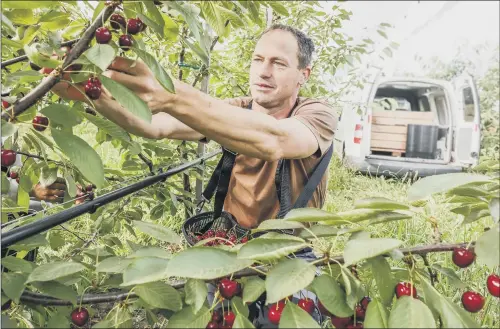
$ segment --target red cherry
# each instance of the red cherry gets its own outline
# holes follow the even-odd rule
[[[15,151],[11,150],[1,150],[1,166],[9,167],[15,163],[17,154]]]
[[[43,68],[42,69],[42,74],[49,74],[54,70],[53,68],[49,68],[45,67]]]
[[[225,278],[224,277],[219,284],[219,290],[221,295],[225,298],[230,300],[231,299],[235,296],[241,292],[241,287],[240,283]]]
[[[222,230],[217,230],[219,231],[215,232],[215,236],[221,238],[227,238],[227,236],[226,232]]]
[[[480,311],[483,307],[485,302],[484,298],[481,294],[471,291],[466,291],[462,296],[462,303],[465,309],[470,312],[475,313]]]
[[[248,238],[249,237],[245,236],[241,239],[241,241],[239,242],[244,243],[248,242]]]
[[[365,310],[367,309],[368,305],[371,301],[371,298],[367,296],[365,296],[360,302],[360,304],[363,308]]]
[[[32,119],[33,128],[38,131],[42,132],[42,131],[46,130],[47,127],[49,123],[49,119],[47,117],[39,116],[35,116],[33,120]]]
[[[312,314],[314,310],[315,306],[314,301],[311,299],[299,299],[298,304],[299,308],[300,307],[310,314]]]
[[[365,318],[366,310],[361,305],[357,305],[355,309],[356,317],[357,320],[363,320]]]
[[[318,308],[321,314],[325,315],[326,316],[332,316],[332,315],[324,306],[321,302],[322,301],[318,300]]]
[[[345,328],[352,322],[352,318],[350,317],[345,317],[343,318],[332,315],[331,318],[331,322],[335,327],[336,328]]]
[[[10,172],[10,175],[9,175],[11,179],[17,179],[18,177],[18,173],[16,172]]]
[[[206,329],[215,329],[219,328],[219,324],[217,322],[211,321],[207,324]]]
[[[127,25],[127,30],[129,34],[135,35],[139,33],[142,29],[142,22],[140,19],[136,19],[132,18],[128,20]]]
[[[120,46],[122,50],[127,51],[131,47],[133,43],[130,35],[121,35],[119,38],[119,46]]]
[[[80,326],[80,327],[85,325],[87,323],[89,316],[87,309],[83,308],[79,309],[76,309],[72,311],[71,315],[72,321],[75,325]]]
[[[99,85],[91,84],[87,83],[85,86],[85,92],[88,97],[93,100],[98,100],[101,94],[101,87],[97,86]]]
[[[93,186],[94,185],[90,184],[86,186],[86,191],[88,192],[92,192],[93,188]]]
[[[401,282],[397,284],[395,288],[395,292],[398,299],[399,298],[404,295],[410,296],[412,295],[415,299],[417,296],[417,291],[415,287],[413,286],[408,282]]]
[[[215,237],[215,233],[214,231],[210,229],[209,231],[208,229],[207,233],[206,231],[204,235],[208,238]]]
[[[108,28],[104,27],[99,27],[96,31],[95,36],[97,43],[102,44],[106,44],[112,39],[112,35]]]
[[[283,304],[277,303],[275,304],[274,304],[269,307],[268,316],[269,321],[273,324],[277,325],[279,324],[282,313],[285,306]]]
[[[488,276],[487,281],[487,287],[490,294],[496,297],[500,297],[500,276],[493,274],[492,274]]]
[[[10,103],[9,103],[6,101],[2,100],[2,107],[6,109],[6,108],[10,107]]]
[[[461,268],[463,268],[467,267],[471,264],[472,264],[475,259],[475,255],[474,251],[463,248],[457,248],[453,250],[452,259],[455,264],[456,265]]]
[[[225,312],[224,313],[224,317],[223,315],[225,325],[228,326],[232,327],[234,323],[236,315],[231,311],[227,311]]]
[[[124,17],[118,14],[112,14],[110,18],[110,24],[113,29],[120,29],[120,25],[121,26],[125,28],[126,24],[126,21]]]
[[[212,317],[211,319],[213,322],[220,323],[223,321],[223,317],[221,311],[219,310],[214,310],[213,314],[212,312]]]
[[[101,81],[96,77],[89,77],[88,81],[87,79],[87,84],[93,84],[98,86],[101,87],[102,85]]]

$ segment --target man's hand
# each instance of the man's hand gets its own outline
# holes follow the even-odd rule
[[[30,196],[35,198],[39,200],[57,202],[62,202],[66,189],[66,185],[64,179],[60,178],[57,178],[56,182],[48,186],[44,186],[39,183],[34,186],[30,194]]]

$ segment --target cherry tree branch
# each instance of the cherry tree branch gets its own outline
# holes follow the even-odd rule
[[[107,303],[114,302],[137,297],[137,296],[134,292],[130,293],[122,290],[121,291],[98,294],[86,294],[77,298],[78,303],[85,304]],[[401,252],[406,255],[424,255],[431,252],[448,252],[458,248],[470,246],[468,247],[472,250],[474,249],[475,243],[453,243],[449,244],[437,244],[420,246],[408,248],[400,249]],[[23,293],[20,299],[24,302],[29,302],[46,306],[50,305],[57,306],[71,305],[72,302],[52,297],[44,294],[31,292],[26,290]],[[236,279],[244,277],[259,275],[261,272],[265,273],[269,270],[264,265],[254,268],[248,268],[234,273],[232,277]],[[342,256],[329,258],[328,263],[332,264],[343,263],[344,261]],[[186,281],[178,281],[170,285],[176,289],[183,289]],[[307,261],[310,262],[318,261],[317,259],[309,260]]]
[[[53,88],[60,80],[63,73],[62,69],[56,69],[42,82],[7,110],[3,112],[1,118],[7,121],[10,121],[25,111],[33,105]],[[101,12],[68,54],[63,62],[62,67],[66,67],[75,60],[80,57],[82,53],[86,50],[97,29],[102,26],[103,22],[107,21],[118,5],[120,1],[114,1]]]

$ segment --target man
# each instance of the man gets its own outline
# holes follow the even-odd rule
[[[151,124],[143,121],[124,109],[105,92],[93,103],[99,112],[126,130],[139,136],[158,139],[166,138],[196,141],[206,139],[214,140],[225,148],[238,153],[232,173],[224,210],[234,215],[240,225],[252,229],[265,219],[275,218],[279,207],[274,181],[274,177],[279,159],[291,159],[290,167],[292,191],[292,204],[296,200],[313,169],[332,142],[336,124],[336,116],[331,108],[321,101],[298,97],[300,88],[309,78],[311,71],[311,59],[314,48],[313,41],[300,31],[289,26],[274,25],[263,33],[254,50],[250,71],[250,83],[251,97],[226,100],[219,100],[179,81],[174,81],[176,94],[169,93],[157,82],[152,72],[141,62],[134,63],[126,58],[117,58],[104,74],[127,87],[145,101],[154,115]],[[65,98],[87,101],[82,95],[83,86],[80,91],[62,81],[53,88],[55,92]],[[328,175],[326,173],[307,206],[321,208],[324,202]],[[252,100],[251,111],[246,108]]]

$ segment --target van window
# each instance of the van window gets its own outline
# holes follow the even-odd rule
[[[473,96],[472,89],[471,87],[467,87],[465,88],[464,88],[462,93],[463,95],[464,121],[469,122],[470,122],[474,121],[475,111],[474,100]]]

